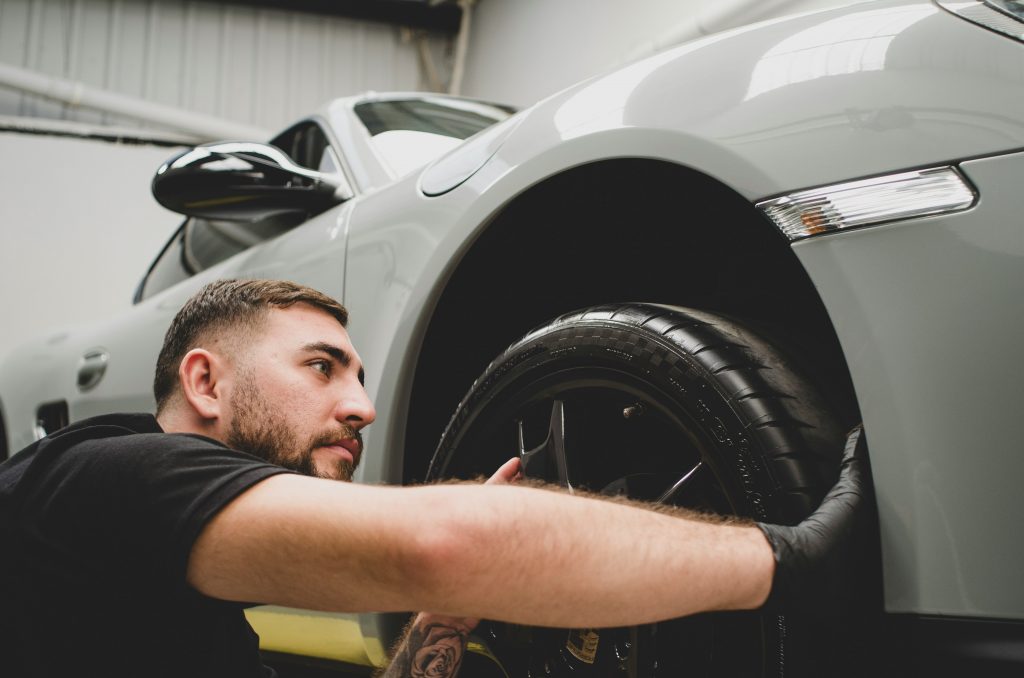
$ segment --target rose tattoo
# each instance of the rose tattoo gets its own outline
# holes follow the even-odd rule
[[[421,614],[408,628],[407,634],[389,666],[380,678],[453,678],[458,672],[466,647],[468,635],[471,629],[463,620],[432,615]],[[475,627],[476,620],[471,620]]]
[[[454,675],[461,663],[463,648],[465,643],[464,634],[451,627],[435,624],[427,627],[423,645],[414,655],[411,668],[411,677],[416,678],[442,678]]]

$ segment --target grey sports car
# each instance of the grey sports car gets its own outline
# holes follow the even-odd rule
[[[0,369],[0,404],[7,455],[67,422],[107,411],[152,409],[150,378],[162,335],[179,305],[202,284],[222,276],[285,277],[312,285],[345,301],[379,415],[367,436],[361,482],[400,483],[489,472],[500,460],[519,453],[529,473],[571,487],[792,524],[809,512],[833,480],[843,433],[859,420],[866,426],[877,503],[877,532],[864,538],[846,623],[825,629],[776,613],[710,615],[625,630],[552,630],[484,624],[476,644],[511,676],[827,675],[847,672],[1024,674],[1024,543],[1017,482],[1024,474],[1021,436],[1024,263],[1024,4],[1016,0],[883,0],[761,23],[698,40],[572,87],[517,113],[483,102],[429,95],[377,95],[336,101],[266,144],[236,142],[201,146],[167,162],[153,179],[156,198],[189,216],[141,281],[132,311],[115,321],[20,348]],[[400,620],[380,615],[331,615],[260,607],[249,614],[268,651],[380,665]]]

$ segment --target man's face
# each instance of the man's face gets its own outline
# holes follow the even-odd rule
[[[363,387],[361,363],[344,328],[331,315],[304,304],[297,304],[286,309],[272,309],[256,337],[246,350],[241,351],[234,362],[229,401],[229,428],[226,442],[232,447],[308,475],[349,481],[363,453],[360,429],[373,421],[376,413]]]

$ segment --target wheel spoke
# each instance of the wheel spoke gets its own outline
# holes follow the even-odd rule
[[[544,469],[548,463],[553,463],[556,482],[566,488],[572,493],[573,489],[569,477],[565,437],[565,407],[563,401],[557,399],[552,402],[551,412],[546,439],[538,446],[528,450],[525,445],[524,424],[522,420],[517,421],[518,437],[518,450],[524,476],[544,476]]]
[[[521,462],[521,471],[526,476],[534,476],[541,475],[535,470],[542,465],[543,459],[540,455],[545,449],[546,441],[540,445],[529,450],[525,449],[524,424],[523,420],[517,420],[518,436],[518,451]]]
[[[555,468],[558,482],[572,493],[573,489],[569,481],[565,439],[565,410],[563,400],[554,400],[552,407],[548,438],[550,446],[549,451],[555,463]]]
[[[665,503],[671,500],[692,480],[695,475],[703,466],[703,461],[698,461],[698,463],[677,481],[656,500],[656,503]]]

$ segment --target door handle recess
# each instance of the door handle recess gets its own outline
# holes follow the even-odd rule
[[[82,362],[79,368],[77,379],[77,385],[80,391],[87,391],[95,387],[100,381],[105,373],[110,355],[104,350],[98,349],[87,352],[83,357]]]

